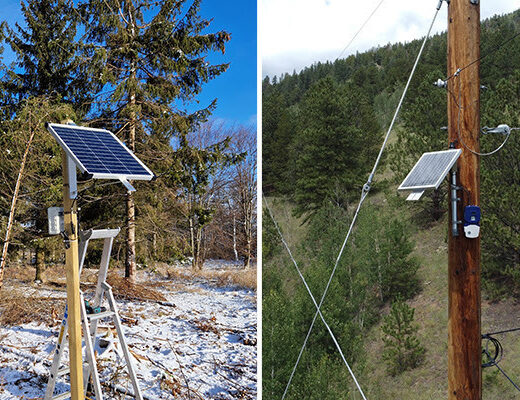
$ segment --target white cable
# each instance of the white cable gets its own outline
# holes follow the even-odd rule
[[[381,0],[372,12],[354,35],[349,42],[344,48],[336,59],[335,61],[337,61],[346,51],[351,45],[355,39],[363,29],[385,0]]]
[[[347,235],[344,241],[341,249],[328,282],[325,290],[320,300],[318,307],[318,311],[320,310],[324,300],[326,294],[336,270],[343,251],[346,245],[352,231],[355,222],[358,216],[361,207],[365,199],[368,194],[368,192],[363,191],[362,196],[350,225]],[[295,364],[292,370],[289,380],[287,384],[283,395],[282,400],[284,399],[287,393],[289,387],[294,376],[295,372],[300,360],[309,338],[319,312],[316,312],[314,316],[311,324],[299,353]]]
[[[294,258],[290,249],[282,234],[265,197],[262,192],[265,205],[278,233],[291,259],[313,302],[316,309],[316,315],[320,314],[319,315],[323,323],[327,329],[338,350],[340,353],[341,357],[354,381],[358,389],[364,400],[367,400],[356,378],[345,357],[343,352],[332,331],[330,327],[325,320],[317,303],[304,277],[301,272],[295,259]]]
[[[424,39],[421,47],[404,90],[390,125],[385,136],[384,141],[377,158],[372,171],[369,177],[368,184],[370,185],[383,153],[391,132],[395,123],[401,107],[416,69],[419,61],[421,57],[426,43],[431,33],[434,24],[442,4],[442,1],[440,1],[427,34]]]
[[[457,128],[457,136],[462,145],[469,151],[473,154],[479,156],[489,156],[495,154],[503,148],[507,142],[513,130],[517,130],[517,128],[512,128],[510,129],[501,145],[494,150],[489,152],[485,153],[478,152],[468,147],[462,138],[460,133],[460,129],[461,113],[463,108],[460,103],[461,101],[461,85],[460,74],[459,74],[461,70],[459,68],[458,72],[455,76],[459,79],[459,89],[457,107],[458,107]]]
[[[384,140],[367,182],[363,187],[361,198],[359,203],[357,209],[339,253],[325,289],[322,296],[316,312],[303,344],[300,350],[298,357],[283,395],[282,400],[284,399],[289,387],[304,350],[318,314],[321,316],[320,309],[329,288],[332,280],[355,223],[360,209],[371,188],[372,180],[379,164],[383,153],[386,147],[390,134],[392,131],[403,102],[406,95],[424,49],[427,41],[430,36],[433,27],[442,4],[442,0],[440,0],[428,31],[424,39],[403,92],[390,125],[385,136]]]

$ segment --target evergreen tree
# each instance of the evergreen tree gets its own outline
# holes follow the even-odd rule
[[[64,0],[26,0],[21,2],[21,6],[26,28],[15,22],[14,28],[4,23],[6,41],[16,55],[16,69],[10,69],[6,77],[8,90],[14,97],[14,104],[20,100],[35,96],[52,96],[72,104],[79,109],[85,111],[89,109],[87,101],[92,94],[92,83],[86,75],[87,60],[82,59],[81,54],[84,45],[76,39],[79,17],[72,2]]]
[[[262,161],[263,169],[262,173],[263,179],[263,189],[265,193],[269,193],[277,189],[280,185],[284,183],[281,176],[285,170],[284,165],[287,161],[287,152],[288,148],[287,143],[281,144],[285,140],[279,137],[281,132],[277,129],[285,109],[285,102],[277,87],[270,90],[266,90],[262,97],[262,146],[263,150],[262,155]]]
[[[485,261],[483,265],[483,277],[491,295],[509,294],[513,288],[515,294],[519,293],[520,287],[518,279],[520,275],[520,210],[518,200],[520,193],[520,171],[518,161],[518,154],[520,150],[520,140],[517,131],[513,131],[506,145],[499,153],[489,157],[482,157],[481,171],[482,232],[483,257]],[[482,124],[494,127],[500,124],[507,124],[511,127],[520,127],[520,70],[516,70],[513,76],[508,79],[503,79],[483,97],[482,108]],[[481,148],[483,152],[490,151],[499,146],[504,139],[502,135],[482,135]]]
[[[170,171],[169,178],[172,185],[180,188],[185,207],[184,215],[187,221],[190,235],[190,245],[193,267],[198,270],[202,269],[204,260],[203,245],[203,229],[212,219],[215,209],[210,188],[211,182],[218,170],[225,169],[242,161],[246,154],[242,153],[237,154],[230,151],[231,136],[219,142],[202,148],[190,143],[188,136],[182,136],[179,145],[173,156],[174,166]]]
[[[215,51],[224,52],[226,43],[230,38],[230,34],[224,31],[213,33],[204,33],[211,21],[199,17],[200,0],[196,0],[189,4],[184,0],[168,0],[158,3],[152,0],[93,0],[80,6],[84,18],[89,20],[87,35],[92,44],[91,58],[101,58],[102,64],[95,63],[90,73],[99,77],[104,92],[98,93],[106,106],[101,107],[101,117],[96,121],[112,127],[114,131],[121,132],[128,147],[146,160],[153,157],[146,152],[146,143],[150,134],[157,136],[167,143],[176,135],[185,136],[197,122],[205,120],[216,104],[216,100],[203,109],[191,114],[185,112],[183,106],[187,101],[191,101],[202,90],[202,85],[228,69],[228,64],[212,65],[205,60],[206,54]],[[136,268],[135,229],[135,203],[132,193],[128,191],[126,203],[127,232],[125,275],[133,279]]]
[[[7,250],[10,243],[23,244],[36,251],[36,279],[40,279],[46,256],[55,251],[61,242],[56,238],[44,238],[47,231],[47,208],[62,203],[62,166],[60,148],[55,140],[47,131],[44,124],[50,120],[64,120],[76,116],[70,106],[57,104],[44,97],[39,97],[23,101],[17,113],[16,118],[0,121],[0,146],[3,150],[0,154],[0,210],[1,232],[4,242],[2,258],[8,256]],[[2,283],[3,269],[6,259],[0,265],[0,287]]]
[[[419,265],[418,261],[412,254],[415,244],[410,237],[410,232],[405,221],[381,212],[374,207],[366,206],[360,215],[354,240],[357,255],[356,262],[359,268],[370,275],[369,280],[373,286],[381,303],[394,299],[399,296],[409,299],[419,291],[419,281],[417,275]]]
[[[415,310],[407,304],[401,299],[397,298],[392,304],[389,314],[384,317],[384,321],[382,327],[384,347],[383,358],[387,363],[387,370],[392,375],[396,375],[405,371],[416,367],[423,361],[426,350],[420,343],[416,335],[418,328],[414,323],[414,314]]]
[[[296,168],[295,187],[293,197],[297,206],[296,213],[300,215],[306,212],[316,212],[328,199],[344,207],[356,196],[366,178],[370,167],[368,161],[374,158],[379,144],[380,132],[376,122],[372,107],[363,94],[356,86],[349,84],[341,86],[334,82],[332,78],[325,78],[313,85],[306,94],[301,105],[300,132],[295,140],[293,153]]]
[[[427,73],[420,71],[414,80],[416,84],[411,86],[401,116],[403,127],[397,130],[397,142],[389,148],[390,160],[390,166],[395,173],[397,180],[402,181],[413,166],[424,152],[444,150],[448,148],[447,133],[439,128],[447,125],[446,100],[446,90],[433,87],[433,82],[445,75],[441,70],[437,69]],[[415,206],[426,213],[432,220],[438,220],[446,211],[445,199],[448,191],[447,185],[441,185],[438,190],[428,191],[425,195]]]
[[[298,344],[294,332],[298,321],[292,315],[291,301],[284,290],[280,273],[277,268],[267,267],[263,269],[263,280],[266,284],[263,289],[263,306],[262,319],[264,327],[263,336],[262,357],[264,361],[262,365],[263,371],[263,392],[265,397],[271,399],[280,398],[284,391],[286,382],[289,378],[297,349]],[[284,267],[289,268],[290,264],[285,263]]]

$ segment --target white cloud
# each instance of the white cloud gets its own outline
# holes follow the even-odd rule
[[[298,71],[314,62],[336,59],[372,11],[381,0],[354,1],[350,0],[263,0],[261,4],[260,29],[260,45],[262,61],[262,75],[278,75],[285,72]],[[433,16],[439,0],[404,0],[394,1],[386,0],[380,7],[347,51],[346,55],[366,50],[375,46],[398,42],[407,42],[425,35]],[[520,0],[481,1],[481,18],[484,19],[496,14],[508,13],[520,7]],[[447,19],[447,8],[444,2],[434,27],[434,32],[446,31]]]

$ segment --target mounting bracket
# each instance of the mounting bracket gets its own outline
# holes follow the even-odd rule
[[[462,200],[457,197],[457,190],[461,190],[461,187],[457,185],[457,169],[455,164],[451,171],[451,207],[452,211],[451,215],[452,219],[451,221],[452,225],[452,235],[455,237],[459,236],[459,230],[458,226],[460,222],[457,215],[457,208],[458,202]]]

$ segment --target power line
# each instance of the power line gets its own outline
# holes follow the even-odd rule
[[[481,56],[475,60],[471,62],[465,66],[459,69],[454,73],[452,75],[445,79],[446,82],[456,76],[462,71],[468,68],[487,57],[495,53],[499,50],[505,45],[520,36],[520,32],[519,32],[497,45],[495,44],[494,48],[490,51]]]
[[[335,61],[337,61],[346,51],[351,45],[356,38],[366,25],[379,8],[385,0],[381,0],[377,5],[375,8],[361,26],[348,43],[338,56]]]
[[[363,399],[367,400],[352,370],[347,361],[339,344],[336,339],[336,338],[331,329],[325,320],[317,303],[295,259],[294,258],[290,249],[282,234],[280,229],[272,213],[266,198],[262,192],[262,196],[267,210],[274,224],[278,234],[288,253],[291,259],[313,302],[322,321],[329,333],[335,344],[337,348],[340,353],[341,357],[354,381]],[[285,390],[284,395],[287,393],[288,385]]]
[[[511,332],[520,331],[520,328],[513,328],[505,330],[489,333],[488,333],[482,336],[492,336],[500,334],[511,333]]]
[[[485,348],[481,352],[488,357],[488,362],[482,364],[483,368],[494,366],[498,369],[517,391],[520,391],[520,388],[508,375],[498,364],[501,361],[503,352],[503,348],[499,340],[491,336],[493,334],[486,334],[481,336],[488,341]],[[490,342],[494,345],[495,349],[495,354],[492,356],[489,351],[488,347]],[[520,330],[520,328],[513,329],[504,331],[497,333],[506,333],[518,330]]]
[[[506,136],[501,145],[492,151],[484,153],[479,152],[472,149],[468,147],[464,141],[460,132],[461,115],[464,108],[460,105],[461,99],[461,85],[460,72],[463,69],[459,69],[457,75],[459,82],[459,87],[458,100],[456,103],[458,109],[457,122],[457,136],[462,145],[469,151],[473,154],[479,156],[490,156],[498,152],[504,147],[508,140],[511,135],[511,131],[516,128],[511,129],[507,132]]]
[[[358,204],[356,212],[350,225],[346,236],[339,253],[325,289],[322,295],[319,305],[315,304],[317,309],[312,322],[298,356],[285,389],[282,399],[284,399],[294,376],[295,371],[298,365],[311,333],[316,319],[319,314],[323,321],[323,318],[320,310],[336,271],[338,265],[357,219],[361,207],[371,188],[372,181],[378,166],[399,113],[420,59],[424,50],[426,42],[430,36],[433,27],[442,4],[443,0],[440,0],[426,36],[425,37],[422,44],[403,92],[398,105],[396,109],[391,123],[386,134],[381,148],[368,179],[363,187],[360,200]],[[271,212],[270,214],[271,218],[277,227]],[[288,247],[282,237],[282,240],[286,246],[287,250],[289,251]],[[314,303],[315,301],[310,290],[309,291]],[[300,275],[303,281],[303,276]]]
[[[296,362],[293,368],[291,373],[290,378],[287,384],[283,395],[282,400],[285,398],[287,392],[293,378],[296,370],[311,333],[314,326],[315,322],[324,300],[332,280],[334,276],[342,254],[350,236],[362,205],[365,199],[369,192],[363,190],[361,198],[353,218],[350,225],[348,232],[336,261],[332,272],[327,283],[325,290],[322,295],[321,299],[306,336],[303,344],[298,355]]]

